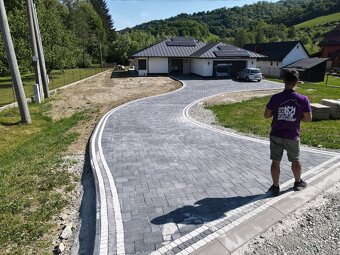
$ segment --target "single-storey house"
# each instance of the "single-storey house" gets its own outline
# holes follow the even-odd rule
[[[266,56],[228,44],[220,43],[207,43],[188,37],[181,37],[177,38],[170,38],[140,51],[133,55],[135,65],[135,69],[139,75],[156,74],[194,74],[205,77],[211,77],[222,73],[226,76],[235,77],[238,72],[247,67],[256,67],[257,59],[265,58]],[[224,68],[226,70],[220,70]]]
[[[319,44],[319,45],[321,49],[321,57],[330,59],[330,65],[327,67],[340,70],[340,23],[335,29],[325,34],[324,38],[323,39]]]
[[[328,58],[306,58],[304,59],[298,60],[298,61],[283,68],[282,69],[283,72],[290,69],[295,69],[299,72],[299,76],[300,80],[304,81],[315,82],[320,82],[324,80],[326,65]]]
[[[301,59],[309,58],[309,55],[303,44],[299,41],[285,41],[283,42],[262,43],[254,44],[246,44],[242,47],[245,49],[251,51],[268,56],[268,58],[257,62],[257,67],[261,69],[263,75],[271,76],[280,77],[281,73],[281,68],[289,65]]]

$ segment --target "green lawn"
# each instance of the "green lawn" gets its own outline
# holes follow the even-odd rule
[[[264,119],[263,114],[266,105],[270,97],[265,97],[261,98],[256,98],[246,101],[238,103],[226,105],[217,105],[209,107],[216,115],[220,124],[226,127],[231,128],[243,133],[255,134],[260,136],[267,137],[270,131],[270,127],[271,119]],[[301,126],[302,133],[301,140],[302,143],[312,146],[318,146],[320,145],[326,148],[336,149],[340,149],[340,120],[326,120],[324,121],[317,121],[310,123],[302,123]],[[320,103],[321,99],[325,98],[332,99],[340,99],[340,88],[337,88],[316,84],[305,83],[298,86],[298,92],[308,96],[312,103]]]
[[[88,68],[86,69],[72,69],[64,70],[64,72],[57,71],[53,71],[49,77],[50,78],[49,89],[52,90],[66,85],[85,78],[96,74],[103,70],[100,68]],[[2,76],[0,79],[0,107],[15,101],[12,86],[11,76]],[[33,97],[32,86],[35,81],[33,72],[32,74],[25,74],[21,76],[24,87],[25,93],[27,98]]]
[[[329,15],[323,16],[322,16],[309,20],[299,24],[295,25],[296,28],[310,27],[322,25],[331,22],[340,21],[340,12],[332,14]]]
[[[74,140],[78,139],[78,134],[71,131],[73,127],[88,119],[88,113],[81,112],[67,118],[55,122],[45,115],[49,107],[48,102],[40,105],[29,104],[32,121],[31,125],[20,124],[20,115],[17,108],[0,112],[0,213],[0,245],[4,254],[50,254],[51,240],[44,240],[43,236],[56,227],[49,223],[53,216],[58,213],[68,203],[61,195],[62,190],[73,190],[72,181],[79,182],[79,178],[71,174],[60,165],[63,153]]]
[[[340,86],[340,77],[334,76],[329,75],[327,78],[327,75],[326,75],[323,82],[321,82],[317,83],[323,85],[336,86]]]
[[[325,81],[319,82],[316,84],[331,86],[340,86],[340,77],[329,75],[327,78],[327,75],[325,75],[324,80]],[[283,82],[284,81],[280,78],[271,77],[267,77],[268,80],[279,82]]]

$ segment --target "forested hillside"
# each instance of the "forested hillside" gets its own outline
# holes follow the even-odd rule
[[[312,53],[318,51],[317,43],[322,39],[323,34],[335,27],[338,22],[334,21],[327,22],[318,28],[303,27],[297,28],[293,25],[321,16],[340,12],[340,0],[282,0],[275,3],[263,1],[241,7],[226,8],[222,8],[211,11],[195,13],[191,15],[187,14],[181,14],[168,19],[153,21],[136,26],[132,28],[121,31],[125,38],[133,41],[136,32],[149,34],[150,38],[150,42],[171,36],[190,36],[207,41],[221,41],[239,46],[242,46],[247,43],[266,42],[270,42],[288,40],[301,40]]]
[[[104,55],[104,59],[110,61],[109,56],[109,48],[115,34],[113,27],[113,22],[107,8],[105,0],[75,1],[77,0],[35,0],[43,42],[47,67],[48,71],[55,69],[63,69],[75,67],[87,67],[91,65],[100,63],[100,46]],[[31,44],[28,29],[28,19],[26,13],[26,0],[5,0],[5,5],[16,52],[21,72],[26,72],[32,70],[32,65],[31,61],[32,57]],[[8,73],[7,61],[2,40],[0,40],[0,73]]]
[[[106,62],[126,64],[133,53],[171,36],[191,36],[208,42],[221,41],[241,46],[247,43],[280,41],[287,40],[301,40],[311,53],[319,51],[318,44],[324,34],[335,27],[340,22],[333,16],[340,11],[340,0],[284,0],[274,3],[263,1],[241,7],[222,8],[211,11],[188,14],[181,14],[168,19],[149,22],[115,33],[113,21],[115,17],[110,16],[105,0],[34,0],[37,7],[48,71],[55,69],[64,69],[76,67],[86,67],[100,63],[100,48]],[[28,33],[28,21],[25,6],[25,0],[5,0],[10,27],[21,72],[32,71],[31,54],[31,46]],[[3,47],[3,43],[0,39],[0,73],[8,73],[6,56]],[[317,25],[318,21],[306,25],[297,25],[319,16],[325,16],[324,21]],[[335,14],[330,18],[324,15]]]

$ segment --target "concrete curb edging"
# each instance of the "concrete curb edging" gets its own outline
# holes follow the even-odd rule
[[[131,101],[115,108],[105,114],[100,120],[94,130],[90,140],[90,157],[91,167],[95,177],[96,195],[96,230],[94,248],[93,254],[103,255],[110,254],[109,243],[110,236],[108,224],[108,216],[110,215],[109,211],[115,215],[115,220],[116,250],[115,254],[119,255],[123,255],[125,254],[123,225],[120,206],[117,191],[112,174],[109,169],[103,153],[101,143],[102,133],[105,127],[106,122],[112,114],[121,108],[133,103],[152,98],[175,93],[185,88],[186,86],[185,82],[178,80],[173,77],[169,77],[182,83],[182,87],[176,90],[158,95],[151,96]],[[109,187],[105,187],[104,176],[109,179]],[[112,201],[107,201],[108,192],[112,194]]]
[[[241,139],[248,140],[254,142],[265,144],[269,144],[269,141],[255,137],[252,137],[237,133],[228,131],[206,124],[200,122],[191,117],[189,113],[190,108],[199,103],[208,99],[218,96],[226,94],[229,94],[230,92],[225,93],[225,92],[222,93],[202,98],[195,101],[190,104],[183,109],[183,116],[191,122],[196,125],[202,128],[203,128],[226,135],[234,137]],[[301,150],[312,152],[315,152],[321,154],[336,156],[340,154],[338,152],[319,150],[321,149],[316,149],[308,147],[302,145]],[[263,89],[256,89],[252,90],[248,90],[251,92],[260,91],[266,91]],[[244,92],[241,90],[239,91],[234,91],[230,93]]]
[[[309,183],[307,188],[298,192],[288,191],[286,196],[268,207],[259,214],[254,215],[253,217],[239,225],[239,226],[222,235],[207,245],[200,248],[192,254],[198,255],[209,254],[213,255],[216,254],[232,254],[248,242],[248,241],[264,232],[271,227],[309,201],[336,183],[340,181],[340,163],[338,163],[328,171],[325,171],[313,181]]]
[[[110,189],[104,190],[109,187],[104,187],[104,181],[103,176],[109,179],[111,178],[114,183],[111,172],[109,170],[104,157],[101,146],[101,135],[107,120],[113,113],[121,108],[133,103],[150,98],[177,92],[185,87],[185,83],[181,81],[183,85],[181,89],[164,94],[148,97],[132,101],[118,107],[107,113],[99,122],[91,139],[91,164],[94,174],[98,174],[96,184],[96,189],[102,194],[97,194],[97,224],[98,222],[96,237],[95,250],[95,254],[109,254],[111,249],[106,246],[113,243],[109,243],[110,233],[105,226],[108,222],[107,217],[115,214],[115,219],[116,231],[115,235],[122,235],[122,239],[117,239],[117,254],[125,254],[125,249],[118,249],[119,242],[124,244],[124,233],[123,224],[120,224],[121,218],[116,214],[120,212],[120,208],[114,208],[114,213],[109,215],[110,203],[115,204],[115,203],[106,199],[109,192],[113,195],[113,200],[118,199],[118,195],[114,185],[110,185]],[[186,250],[183,250],[177,254],[185,255],[198,252],[205,247],[210,247],[208,253],[197,253],[200,254],[214,254],[210,252],[215,249],[222,251],[216,254],[230,254],[230,252],[220,240],[229,231],[235,231],[245,223],[258,215],[263,215],[266,209],[271,208],[273,214],[278,214],[279,217],[285,215],[277,209],[273,207],[274,202],[279,200],[270,198],[270,203],[266,203],[261,209],[254,212],[249,213],[243,217],[220,229],[214,226],[204,225],[201,230],[209,229],[217,231],[196,242]],[[182,237],[165,246],[167,246],[178,247],[186,236]],[[330,153],[317,150],[312,150],[322,154],[333,155],[336,160],[340,158],[338,153]],[[166,247],[161,248],[151,254],[166,254]],[[189,233],[188,236],[200,235],[199,229]],[[322,166],[315,167],[313,171],[319,170],[335,160],[328,162]],[[280,200],[291,194],[288,192],[279,197]],[[218,129],[210,128],[214,131],[226,133]],[[201,125],[193,123],[204,128],[208,128]],[[261,143],[268,143],[262,140]],[[308,175],[311,175],[310,170]],[[269,223],[273,224],[271,220]]]
[[[289,191],[276,198],[271,198],[271,200],[254,211],[257,211],[241,217],[236,224],[231,224],[225,233],[217,231],[215,236],[213,236],[201,245],[194,247],[193,251],[188,253],[177,253],[182,255],[186,254],[203,255],[210,254],[208,255],[232,254],[254,237],[262,233],[294,211],[340,180],[340,161],[326,170],[322,171],[308,179],[308,188],[299,192]],[[218,96],[214,95],[196,101],[186,107],[183,111],[183,116],[196,125],[207,129],[227,135],[256,142],[268,144],[268,142],[257,138],[248,137],[216,128],[210,125],[204,124],[190,117],[189,110],[192,106],[209,98]],[[305,178],[320,169],[335,161],[340,159],[340,154],[336,152],[324,151],[305,147],[301,147],[302,150],[315,152],[334,156],[334,158],[330,159],[314,169],[313,173],[309,172],[304,173],[301,177]],[[286,187],[289,182],[287,182],[280,187]]]

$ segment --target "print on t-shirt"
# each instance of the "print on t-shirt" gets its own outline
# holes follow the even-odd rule
[[[288,100],[280,105],[278,109],[278,120],[280,120],[292,122],[296,121],[295,115],[296,111],[296,106],[300,107],[299,103],[298,105],[296,101],[297,100]]]

